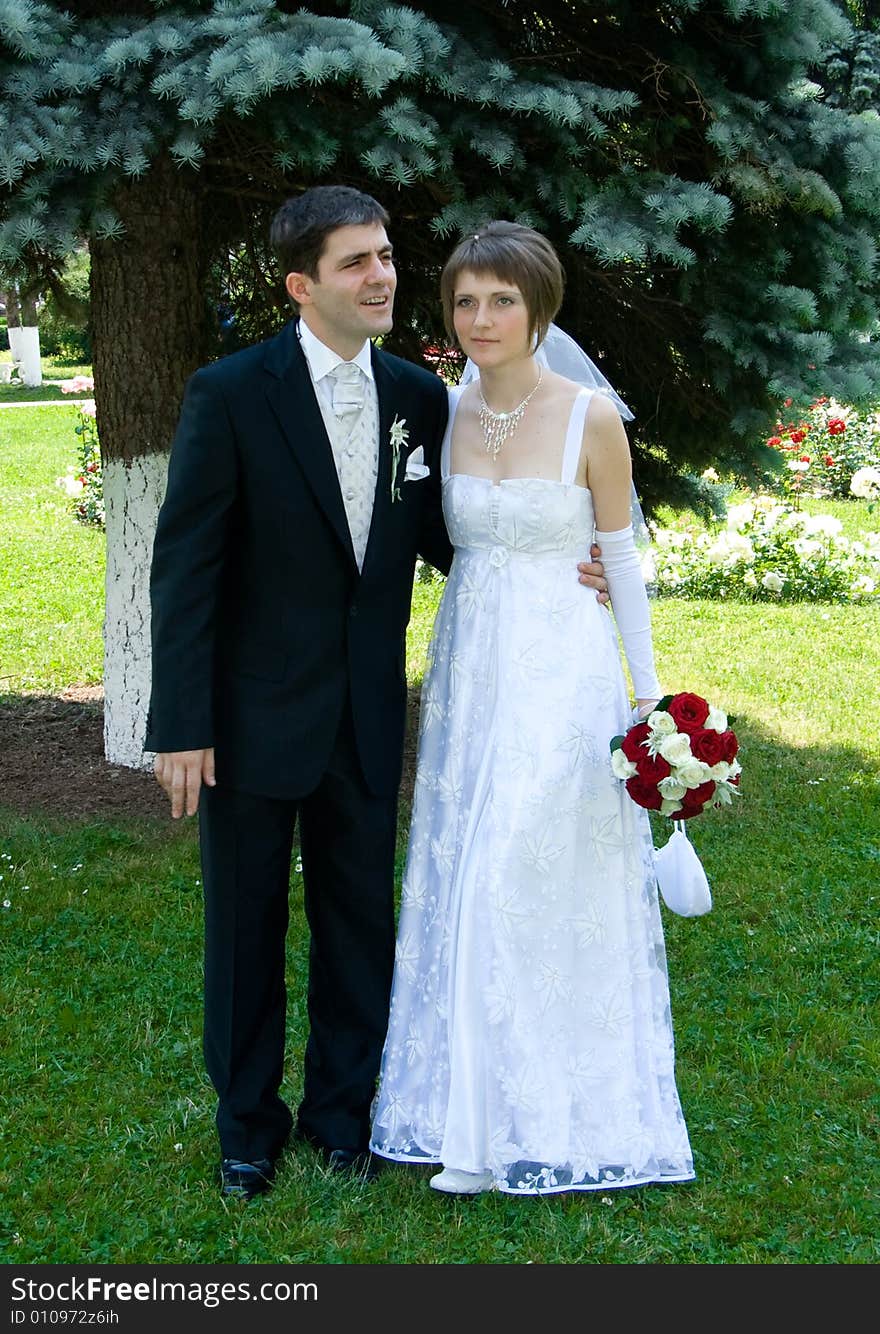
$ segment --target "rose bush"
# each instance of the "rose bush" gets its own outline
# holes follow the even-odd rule
[[[802,495],[850,498],[852,477],[862,468],[880,466],[880,413],[863,414],[830,398],[821,397],[812,404],[805,417],[796,420],[786,419],[785,412],[792,404],[787,399],[774,434],[766,440],[767,445],[782,455],[785,465],[781,473],[767,473],[768,490],[787,498],[797,509]]]
[[[78,422],[73,431],[79,437],[77,466],[69,469],[65,476],[57,479],[57,483],[70,499],[71,509],[77,521],[89,526],[104,526],[105,518],[101,456],[96,421],[96,410],[94,400],[83,400],[78,405]],[[62,392],[93,392],[94,384],[92,377],[78,376],[61,383]]]
[[[809,515],[766,494],[729,508],[725,521],[707,527],[697,524],[652,528],[654,580],[658,594],[758,602],[832,601],[859,602],[880,599],[880,534],[868,532],[862,540],[852,541],[843,536],[841,522],[832,515]]]

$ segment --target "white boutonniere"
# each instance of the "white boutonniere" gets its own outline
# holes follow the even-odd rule
[[[392,451],[391,470],[391,497],[392,503],[402,499],[398,478],[401,449],[408,442],[408,432],[406,428],[406,419],[398,419],[396,415],[390,427],[389,437]]]

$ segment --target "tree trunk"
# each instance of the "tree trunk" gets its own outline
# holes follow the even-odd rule
[[[204,360],[201,214],[198,176],[162,158],[142,181],[122,187],[115,202],[126,231],[121,241],[97,240],[91,245],[91,295],[96,413],[101,446],[107,546],[104,631],[105,755],[109,762],[134,768],[149,767],[153,758],[143,752],[150,683],[149,569],[157,515],[164,494],[168,457],[186,379]]]
[[[6,311],[8,340],[13,362],[19,362],[19,340],[21,321],[20,303],[16,286],[10,286],[3,294]]]

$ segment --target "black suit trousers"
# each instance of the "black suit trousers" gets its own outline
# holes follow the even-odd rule
[[[301,799],[286,801],[218,787],[204,790],[200,801],[200,838],[205,901],[204,1048],[206,1067],[218,1096],[217,1123],[222,1155],[250,1160],[277,1155],[291,1130],[292,1114],[280,1095],[286,1031],[285,947],[294,830],[299,821],[305,910],[310,930],[308,981],[309,1030],[304,1063],[304,1089],[298,1112],[298,1128],[317,1144],[361,1150],[368,1146],[370,1112],[386,1030],[394,954],[394,872],[397,796],[376,797],[366,786],[358,760],[350,710],[347,705],[328,765],[317,787]]]

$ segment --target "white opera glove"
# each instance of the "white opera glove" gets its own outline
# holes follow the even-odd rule
[[[599,544],[614,617],[623,645],[636,699],[659,699],[663,694],[657,676],[654,661],[649,602],[631,525],[624,529],[611,532],[596,531],[594,541]]]

